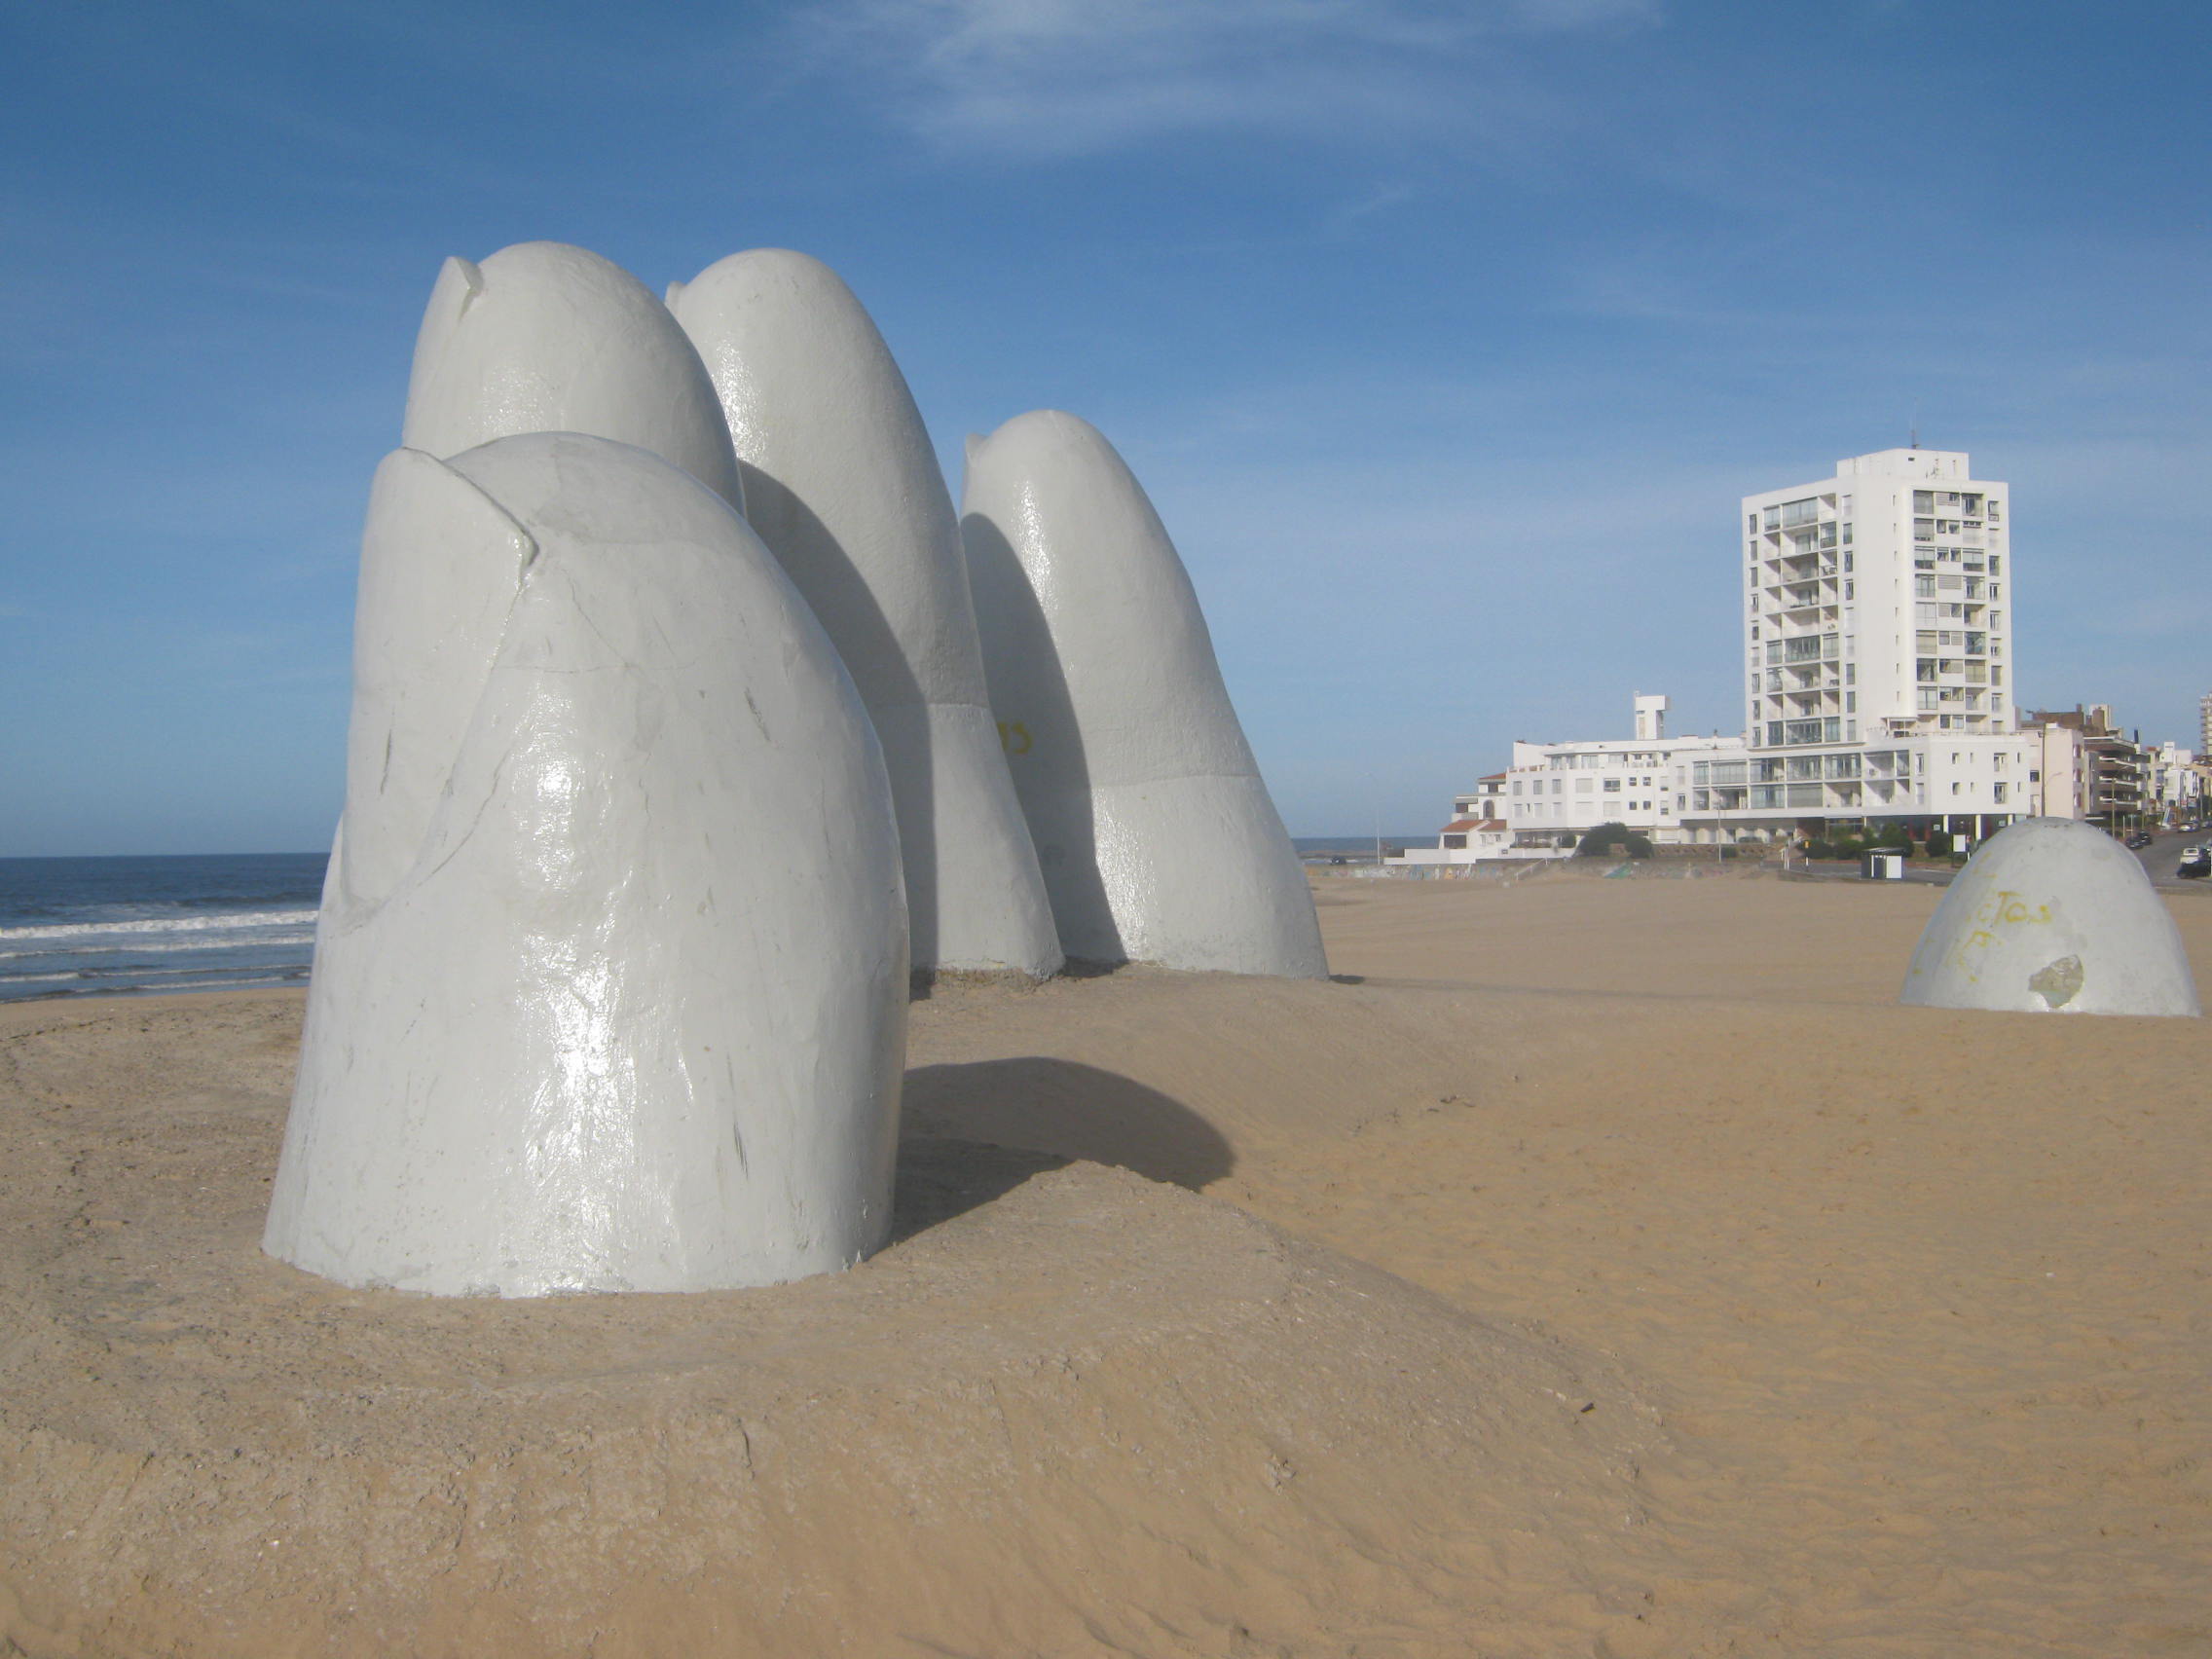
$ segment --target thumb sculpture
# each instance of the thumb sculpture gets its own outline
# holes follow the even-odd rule
[[[807,600],[852,672],[883,745],[900,824],[915,968],[1053,975],[1063,962],[1031,838],[1012,785],[991,710],[953,505],[909,388],[866,312],[832,271],[805,254],[765,248],[732,255],[669,292],[669,306],[708,365],[740,461],[749,519]]]
[[[403,448],[379,468],[364,537],[346,806],[324,895],[301,1065],[264,1238],[271,1254],[337,1281],[451,1295],[700,1289],[766,1284],[849,1265],[887,1237],[907,989],[904,904],[888,780],[865,709],[828,639],[766,549],[721,497],[653,454],[562,431],[505,438],[442,461]]]
[[[1009,732],[1009,765],[1035,842],[1062,945],[1071,958],[1286,977],[1324,977],[1327,969],[1311,894],[1227,695],[1195,589],[1150,500],[1118,454],[1097,430],[1071,415],[1048,411],[1023,415],[969,445],[963,531],[994,711]]]
[[[693,348],[664,306],[635,276],[593,252],[566,244],[536,240],[503,248],[480,264],[449,257],[439,273],[418,335],[401,441],[409,448],[446,459],[497,438],[530,432],[573,430],[645,448],[689,473],[743,512],[739,473],[716,393]]]
[[[1913,952],[1900,1000],[1910,1005],[2012,1012],[2196,1016],[2201,1012],[2192,973],[2175,922],[2137,860],[2106,832],[2080,821],[2038,817],[2009,826],[1988,840],[1952,882]]]

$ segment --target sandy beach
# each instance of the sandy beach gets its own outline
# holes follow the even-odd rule
[[[1894,1002],[1935,888],[1772,878],[1604,880],[1561,872],[1515,883],[1320,881],[1332,983],[1127,970],[1037,987],[944,984],[914,1008],[897,1244],[852,1272],[756,1292],[496,1303],[345,1291],[262,1257],[256,1244],[296,1050],[301,994],[277,991],[0,1008],[0,1653],[46,1655],[2186,1655],[2212,1651],[2212,1256],[2202,1221],[2212,1152],[2212,1027],[2206,1021],[1950,1014]],[[2201,985],[2212,986],[2212,895],[2170,896]]]

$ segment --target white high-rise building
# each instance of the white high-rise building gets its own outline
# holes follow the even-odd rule
[[[1973,479],[1967,454],[1908,448],[1840,461],[1832,477],[1744,497],[1741,538],[1747,760],[1694,771],[1688,816],[1702,839],[1816,830],[1826,820],[1911,819],[1976,836],[2030,811],[2031,748],[2015,735],[2012,714],[2009,489],[2003,482]]]
[[[1939,731],[2009,732],[2008,486],[1974,479],[1965,453],[1903,449],[1839,461],[1834,477],[1745,498],[1745,622],[1748,671],[1747,736],[1754,749],[1783,749]]]

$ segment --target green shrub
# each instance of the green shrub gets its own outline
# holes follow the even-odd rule
[[[1941,829],[1931,829],[1927,834],[1924,845],[1926,855],[1932,858],[1946,857],[1952,852],[1952,838],[1948,832]]]
[[[1616,821],[1598,826],[1581,837],[1573,852],[1575,858],[1597,858],[1610,856],[1623,856],[1634,859],[1648,859],[1653,857],[1653,849],[1648,837]]]

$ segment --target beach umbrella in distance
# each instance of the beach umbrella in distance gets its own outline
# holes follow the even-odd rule
[[[915,968],[1052,975],[1063,960],[1028,829],[1014,794],[991,711],[953,504],[907,385],[866,311],[835,273],[810,256],[778,248],[733,254],[669,290],[668,305],[694,344],[719,395],[738,458],[750,521],[806,598],[845,660],[874,721],[886,756],[900,824]]]
[[[682,330],[649,290],[629,273],[588,249],[535,240],[502,248],[479,264],[448,257],[438,275],[418,335],[401,443],[443,459],[503,436],[539,431],[576,431],[645,448],[694,476],[743,511],[739,475],[714,388]]]
[[[1149,498],[1112,445],[1076,416],[1040,410],[969,441],[962,526],[994,712],[1010,733],[1009,763],[1033,835],[1063,946],[1070,958],[1291,977],[1323,977],[1327,968],[1310,891],[1230,702],[1194,587]]]
[[[848,1265],[886,1239],[908,989],[904,903],[889,786],[872,727],[835,650],[776,562],[723,498],[646,451],[581,434],[508,437],[442,461],[402,451],[380,471],[367,537],[348,802],[325,891],[299,1073],[264,1237],[271,1254],[336,1281],[453,1295],[719,1288],[775,1282]]]
[[[1984,843],[1950,884],[1913,952],[1900,1000],[1909,1005],[2013,1012],[2196,1016],[2201,1008],[2177,925],[2138,861],[2109,834],[2084,822],[2037,817],[2009,826]]]

